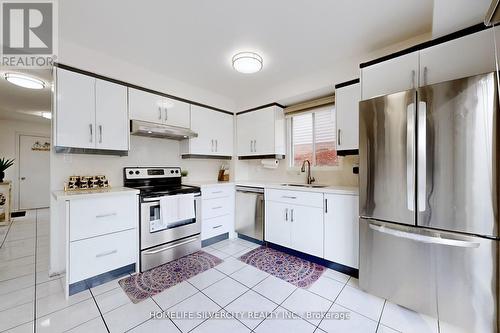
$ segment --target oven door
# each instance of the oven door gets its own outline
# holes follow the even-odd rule
[[[200,217],[201,209],[201,196],[195,196],[195,218],[189,220],[179,221],[166,229],[155,231],[155,225],[158,225],[161,220],[161,215],[160,202],[158,198],[143,198],[141,205],[141,232],[140,236],[141,240],[140,245],[140,249],[142,250],[174,241],[197,234],[201,233],[201,221]]]

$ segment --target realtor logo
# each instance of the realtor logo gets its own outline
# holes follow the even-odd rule
[[[54,16],[54,2],[49,0],[45,1],[22,2],[18,1],[10,1],[6,0],[1,2],[2,34],[2,65],[6,66],[21,67],[46,67],[52,65],[55,52],[55,42],[54,38],[56,30]]]

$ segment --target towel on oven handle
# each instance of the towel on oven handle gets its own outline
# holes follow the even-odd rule
[[[160,202],[161,218],[163,227],[167,228],[171,225],[184,220],[194,219],[195,215],[194,194],[178,194],[180,195],[164,196],[160,198]]]

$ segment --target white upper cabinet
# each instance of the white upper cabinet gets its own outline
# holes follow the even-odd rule
[[[361,69],[361,86],[362,100],[369,99],[378,96],[385,95],[418,87],[419,61],[419,56],[418,51],[381,62]]]
[[[191,130],[197,133],[198,137],[182,141],[181,146],[181,153],[184,155],[188,154],[197,155],[226,156],[233,156],[233,115],[213,110],[197,105],[191,105]]]
[[[185,102],[172,99],[163,96],[140,90],[132,88],[129,88],[129,98],[130,118],[132,119],[164,124],[181,127],[188,128],[190,124],[190,104]]]
[[[487,29],[482,31],[427,48],[420,51],[420,86],[423,86],[480,74],[495,71],[495,54],[493,29]]]
[[[56,84],[55,127],[55,146],[62,147],[125,151],[129,149],[128,111],[127,106],[127,87],[74,72],[58,68],[56,72]]]
[[[253,111],[247,112],[237,115],[237,146],[238,156],[280,155],[285,155],[286,150],[285,141],[285,120],[282,107],[272,106]]]
[[[336,113],[337,139],[337,151],[348,150],[354,150],[358,149],[359,117],[359,102],[361,97],[360,82],[340,87],[335,89]]]
[[[56,72],[56,98],[55,127],[55,146],[83,148],[95,148],[95,78],[58,68]]]
[[[95,92],[96,96],[96,148],[101,149],[105,149],[128,150],[129,142],[129,131],[127,105],[127,87],[103,80],[97,79]]]
[[[359,252],[359,238],[358,205],[359,197],[356,195],[332,194],[325,194],[324,234],[324,258],[331,261],[354,268],[358,268]]]

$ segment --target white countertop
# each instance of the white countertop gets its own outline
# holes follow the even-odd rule
[[[234,186],[236,182],[231,181],[227,181],[207,180],[189,180],[182,183],[183,185],[203,187],[208,186]]]
[[[110,188],[105,188],[96,190],[74,191],[53,191],[52,193],[53,197],[57,200],[65,200],[82,199],[103,196],[121,194],[139,194],[139,190],[125,187],[112,187]]]
[[[207,186],[232,185],[241,186],[245,186],[263,188],[273,189],[290,190],[299,191],[314,192],[325,193],[342,194],[359,195],[359,188],[350,186],[328,186],[319,188],[315,188],[295,186],[283,186],[282,184],[287,182],[273,183],[274,182],[245,181],[234,181],[228,182],[206,181],[188,181],[184,184],[189,185],[198,186],[202,187]]]

